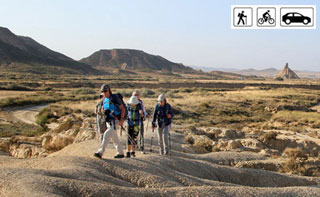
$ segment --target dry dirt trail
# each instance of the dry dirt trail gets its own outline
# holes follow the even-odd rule
[[[44,108],[48,106],[48,104],[44,104],[42,105],[30,106],[26,107],[22,107],[10,109],[8,111],[12,113],[13,118],[19,121],[29,124],[37,124],[35,123],[36,119],[36,116],[39,112],[40,111]]]
[[[158,147],[156,133],[151,133],[150,126],[146,134],[146,146],[147,154],[137,153],[137,157],[133,158],[113,159],[115,152],[113,145],[109,144],[102,159],[98,159],[91,156],[99,147],[97,140],[90,140],[79,143],[72,144],[57,152],[50,154],[47,158],[29,159],[19,159],[0,153],[0,196],[234,196],[320,196],[320,178],[290,175],[255,169],[237,168],[218,164],[228,160],[236,160],[243,161],[264,159],[262,155],[250,152],[222,152],[203,154],[191,154],[182,152],[183,135],[172,131],[171,136],[173,152],[171,156],[161,156],[157,154]],[[153,151],[149,153],[152,134],[154,135],[153,142]],[[125,140],[124,133],[121,138],[123,144]]]
[[[315,110],[320,113],[320,102],[319,104],[311,108],[311,109]]]

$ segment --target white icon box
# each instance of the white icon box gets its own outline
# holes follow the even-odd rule
[[[275,27],[277,22],[276,9],[275,7],[258,7],[257,10],[257,15],[256,20],[258,28],[259,27]]]
[[[249,7],[235,7],[233,10],[233,26],[236,27],[251,27],[253,24],[253,9]]]
[[[282,7],[280,10],[281,19],[280,20],[280,25],[283,27],[313,27],[314,25],[314,9],[311,7]]]

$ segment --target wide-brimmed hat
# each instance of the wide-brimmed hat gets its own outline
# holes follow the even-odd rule
[[[137,97],[135,96],[131,96],[129,100],[128,99],[128,104],[132,104],[135,105],[139,104],[139,101]]]
[[[165,94],[160,94],[157,101],[160,102],[164,101],[166,98]]]

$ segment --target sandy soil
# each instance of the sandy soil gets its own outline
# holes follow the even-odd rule
[[[318,105],[317,105],[311,108],[311,109],[315,110],[320,113],[320,104]]]
[[[43,104],[45,105],[41,105],[25,107],[17,108],[9,110],[10,111],[11,111],[14,118],[19,121],[29,124],[35,124],[36,116],[39,112],[40,111],[44,108],[48,106],[48,104]]]
[[[264,159],[260,154],[245,152],[223,152],[198,155],[185,153],[182,152],[183,135],[172,132],[171,136],[173,151],[171,156],[161,156],[157,154],[156,135],[149,130],[146,134],[146,147],[148,151],[145,155],[138,153],[136,158],[112,159],[115,152],[113,145],[109,144],[102,160],[94,158],[93,153],[100,147],[96,139],[70,145],[59,151],[52,154],[45,158],[33,159],[17,159],[4,154],[0,154],[0,196],[320,196],[320,178],[303,177],[253,169],[235,168],[218,164],[233,160],[246,161]],[[153,142],[153,151],[149,153],[152,134],[154,135]],[[125,142],[125,134],[120,138]]]

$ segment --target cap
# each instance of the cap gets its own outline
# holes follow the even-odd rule
[[[105,92],[109,89],[110,91],[110,89],[109,85],[105,84],[104,83],[101,87],[101,92]]]
[[[159,103],[160,102],[165,100],[166,98],[165,94],[160,94],[158,98]]]

